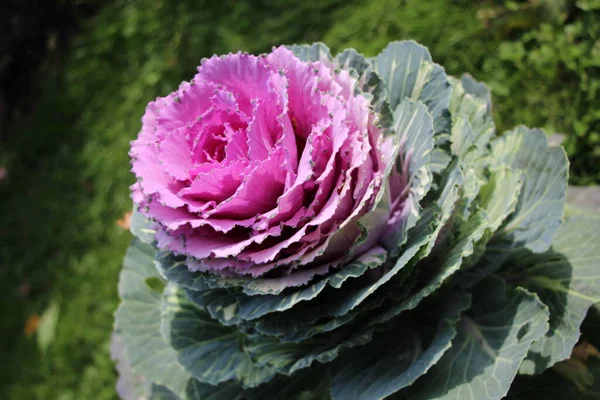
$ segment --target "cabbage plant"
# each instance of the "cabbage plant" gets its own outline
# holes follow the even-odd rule
[[[123,398],[178,399],[433,399],[488,400],[521,396],[547,384],[534,378],[570,356],[589,308],[600,301],[599,216],[565,207],[569,163],[562,147],[548,145],[545,132],[521,126],[499,135],[494,128],[490,90],[469,76],[449,77],[424,47],[412,41],[394,42],[372,59],[349,49],[333,57],[325,44],[280,47],[265,55],[231,54],[204,59],[195,77],[169,95],[148,104],[140,133],[131,146],[132,170],[138,181],[131,187],[135,209],[131,230],[135,236],[126,256],[119,284],[121,303],[116,314],[115,347],[121,373],[119,392]]]

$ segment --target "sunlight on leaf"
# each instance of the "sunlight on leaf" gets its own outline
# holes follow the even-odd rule
[[[48,347],[53,341],[55,338],[56,330],[60,309],[57,302],[53,301],[44,312],[39,319],[39,323],[37,331],[37,340],[38,348],[42,354],[45,354]]]

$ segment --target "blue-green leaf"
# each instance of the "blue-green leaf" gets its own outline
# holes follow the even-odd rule
[[[489,230],[494,233],[502,224],[509,215],[514,211],[517,206],[519,196],[523,182],[522,177],[522,173],[518,170],[513,170],[505,167],[501,167],[489,172],[489,177],[487,183],[481,188],[477,202],[478,206],[485,210],[489,221]]]
[[[488,111],[491,115],[492,107],[492,100],[491,89],[485,84],[476,80],[475,80],[470,74],[466,73],[461,76],[460,82],[465,92],[471,95],[484,101],[486,105]]]
[[[462,313],[470,304],[470,295],[462,291],[457,291],[448,299],[445,295],[425,305],[423,312],[427,317],[426,324],[420,325],[409,318],[401,318],[388,326],[386,330],[375,335],[374,340],[368,345],[346,351],[332,364],[331,393],[333,399],[378,399],[386,397],[411,384],[433,366],[451,346],[451,340],[456,336],[456,325]],[[431,340],[425,338],[433,336]]]
[[[337,54],[334,59],[335,65],[343,69],[351,69],[355,71],[359,76],[368,70],[371,66],[367,59],[362,55],[353,49],[346,49],[341,53]]]
[[[458,325],[458,334],[452,342],[452,346],[436,364],[406,392],[406,397],[412,400],[427,400],[431,399],[450,400],[498,400],[506,395],[520,365],[533,341],[538,339],[548,330],[548,310],[536,296],[521,288],[507,289],[502,280],[491,278],[480,283],[474,294],[472,311],[470,315],[464,315]]]
[[[348,293],[337,296],[330,301],[324,309],[328,314],[336,316],[344,315],[358,306],[385,284],[394,279],[399,272],[414,264],[422,258],[427,256],[433,249],[436,240],[452,213],[458,194],[458,188],[462,181],[462,174],[455,160],[450,164],[443,177],[439,191],[439,197],[425,209],[416,224],[408,233],[408,240],[401,249],[400,255],[395,261],[391,268],[386,269],[380,278]]]
[[[394,123],[392,129],[399,141],[398,158],[389,176],[390,183],[386,190],[395,191],[403,183],[407,186],[400,189],[405,192],[403,202],[402,209],[395,211],[400,214],[392,216],[395,221],[384,235],[383,242],[386,248],[393,253],[404,243],[407,231],[414,226],[421,213],[422,208],[420,202],[428,192],[432,183],[432,173],[430,169],[430,162],[431,154],[434,144],[432,118],[423,104],[409,100],[405,100],[394,109]]]
[[[506,224],[498,232],[494,247],[513,248],[525,247],[536,253],[541,253],[548,250],[560,225],[565,202],[568,174],[568,162],[564,149],[556,147],[548,148],[546,134],[541,130],[528,128],[520,126],[495,140],[492,145],[492,150],[494,166],[506,165],[513,169],[517,169],[522,172],[523,182],[515,212],[509,218]]]
[[[170,283],[166,288],[163,297],[162,313],[163,323],[162,330],[172,346],[178,353],[178,361],[193,377],[202,382],[214,385],[228,381],[237,381],[244,387],[254,387],[262,383],[270,381],[276,372],[269,368],[255,366],[243,349],[244,336],[237,327],[227,327],[212,319],[209,313],[193,304],[185,295],[184,290]]]
[[[435,197],[437,201],[433,203],[424,211],[421,219],[410,232],[408,242],[403,246],[401,255],[390,268],[372,270],[380,275],[373,274],[368,277],[361,278],[364,283],[356,282],[348,291],[331,289],[325,296],[330,300],[326,303],[308,302],[299,304],[289,311],[267,315],[264,319],[258,321],[255,327],[264,334],[280,336],[284,340],[300,340],[320,332],[328,332],[353,320],[358,312],[367,312],[378,307],[387,295],[375,296],[379,287],[389,282],[390,287],[409,276],[416,259],[426,256],[433,248],[436,239],[452,212],[453,205],[457,198],[458,188],[462,181],[462,175],[455,158],[445,171]],[[413,284],[403,284],[392,291],[400,301],[404,293],[408,293]],[[333,315],[335,318],[318,322],[318,319]]]
[[[149,391],[148,398],[152,400],[180,400],[180,397],[167,388],[163,386],[152,384],[152,385]],[[138,400],[139,398],[134,399]]]
[[[155,250],[152,246],[136,238],[132,243],[126,254],[124,267],[121,273],[119,284],[119,294],[122,301],[116,313],[116,333],[122,340],[127,350],[127,354],[132,370],[137,374],[159,385],[164,386],[181,397],[185,396],[186,388],[191,377],[178,362],[176,353],[163,338],[160,331],[160,314],[161,294],[153,290],[145,281],[149,278],[160,278],[154,266],[153,258]]]
[[[133,372],[127,354],[126,348],[122,340],[113,332],[111,339],[111,344],[110,349],[111,359],[115,362],[119,377],[117,381],[116,388],[119,397],[124,400],[137,400],[144,397],[150,390],[151,383],[147,380]]]
[[[188,268],[186,256],[179,255],[175,255],[166,251],[158,251],[156,255],[156,261],[158,270],[166,279],[183,287],[188,289],[201,291],[211,289],[239,289],[248,295],[277,295],[290,288],[301,286],[309,282],[315,274],[315,269],[299,269],[292,271],[287,275],[275,278],[257,278],[240,276],[238,277],[224,277],[205,272],[192,271]],[[319,269],[323,274],[328,270],[327,266],[321,266]]]
[[[153,242],[156,234],[156,230],[152,226],[152,222],[147,219],[143,214],[136,209],[134,209],[132,215],[130,230],[132,234],[145,243],[150,244]]]
[[[286,47],[294,53],[297,57],[303,61],[312,61],[314,62],[319,61],[330,64],[333,58],[329,49],[325,44],[321,43],[315,43],[308,45],[290,45]]]
[[[427,283],[417,288],[414,294],[405,299],[404,301],[393,304],[379,312],[373,319],[373,323],[382,323],[387,321],[404,311],[415,308],[422,300],[436,291],[454,274],[461,268],[464,259],[472,255],[474,251],[475,244],[483,235],[488,225],[484,212],[481,211],[472,215],[466,223],[462,225],[458,235],[449,247],[443,247],[436,250],[436,254],[433,254],[423,259],[422,264],[417,264],[416,268],[420,273],[422,268],[424,271],[433,270],[432,273],[426,274],[420,279]],[[431,259],[435,260],[436,265],[427,264]]]
[[[289,377],[279,376],[270,383],[251,390],[244,393],[242,400],[330,400],[328,392],[328,382],[327,371],[325,367],[318,365],[301,370]]]
[[[338,331],[330,333],[326,336],[315,337],[299,343],[291,342],[282,342],[275,337],[260,335],[249,335],[245,346],[246,350],[252,359],[257,365],[266,366],[276,369],[279,373],[290,375],[297,371],[310,367],[316,362],[327,363],[335,359],[343,349],[366,344],[372,340],[374,329],[363,329],[357,332]]]
[[[555,239],[551,250],[543,254],[539,254],[523,251],[516,254],[507,261],[503,274],[516,283],[522,285],[536,294],[550,308],[550,328],[546,335],[534,343],[527,358],[521,367],[520,372],[530,374],[539,373],[557,362],[568,358],[580,335],[580,327],[590,307],[600,301],[600,217],[596,218],[578,216],[567,219],[561,227]]]
[[[186,393],[188,400],[247,400],[246,392],[239,384],[232,382],[223,383],[216,386],[205,383],[192,379],[189,383]]]
[[[413,41],[391,42],[382,52],[373,59],[373,69],[386,84],[388,99],[392,111],[406,98],[414,100],[419,100],[426,104],[434,120],[434,127],[437,134],[450,132],[450,116],[448,109],[452,89],[443,68],[431,62],[431,57],[427,49]]]
[[[321,293],[327,285],[338,289],[349,278],[362,276],[369,269],[381,266],[387,257],[387,253],[383,248],[376,246],[341,268],[337,271],[303,288],[289,290],[277,295],[258,295],[250,296],[240,291],[217,289],[210,289],[199,291],[187,290],[188,297],[197,304],[206,308],[211,315],[225,325],[237,324],[243,321],[256,319],[270,313],[288,310],[300,302],[313,299]]]
[[[487,149],[490,140],[494,135],[495,131],[495,127],[490,110],[490,104],[484,99],[469,91],[465,84],[464,76],[460,81],[454,78],[450,79],[452,86],[452,95],[450,101],[449,108],[453,118],[453,126],[456,119],[463,119],[468,126],[468,134],[472,140],[471,144],[476,151],[476,156],[482,156]],[[454,142],[459,140],[459,136],[463,133],[453,127],[452,137]],[[465,142],[464,137],[460,142]]]
[[[358,307],[343,315],[331,317],[329,307],[318,300],[299,304],[290,310],[283,312],[270,314],[256,321],[253,326],[259,333],[271,336],[276,336],[283,342],[291,341],[298,342],[322,333],[329,332],[348,324],[359,318],[369,314],[374,309],[378,308],[388,296],[385,292],[370,297]],[[328,293],[324,294],[327,298],[344,296],[346,289],[339,291],[330,287]],[[410,286],[407,280],[402,287],[398,287],[395,294],[399,297],[403,293],[408,293]],[[382,272],[372,271],[375,275]],[[347,290],[352,291],[352,287]]]
[[[169,282],[177,284],[185,288],[191,288],[195,290],[205,290],[210,288],[205,278],[205,273],[192,271],[187,267],[187,257],[184,255],[178,255],[168,252],[169,251],[158,250],[155,255],[155,261],[156,267],[161,276],[165,278]]]

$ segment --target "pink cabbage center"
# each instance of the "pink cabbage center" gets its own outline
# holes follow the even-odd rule
[[[190,268],[224,273],[262,275],[274,270],[287,270],[342,256],[361,235],[356,221],[370,208],[381,185],[383,162],[378,147],[379,135],[367,97],[355,94],[356,80],[347,72],[319,62],[303,62],[281,46],[268,55],[259,57],[240,53],[204,60],[193,80],[181,84],[179,90],[148,105],[139,137],[131,144],[132,169],[139,181],[132,187],[134,200],[145,215],[155,221],[158,247],[191,257]]]

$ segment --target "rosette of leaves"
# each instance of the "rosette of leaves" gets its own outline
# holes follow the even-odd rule
[[[135,237],[127,254],[119,285],[122,302],[117,312],[115,330],[126,353],[128,366],[139,379],[136,387],[121,393],[155,399],[459,399],[488,400],[504,398],[514,387],[523,391],[522,379],[541,374],[570,355],[579,338],[582,323],[589,308],[600,300],[600,274],[599,215],[572,210],[564,215],[569,163],[562,148],[548,146],[545,132],[521,126],[497,136],[491,115],[492,105],[487,87],[466,75],[460,79],[447,76],[443,68],[433,62],[427,49],[413,42],[394,42],[371,60],[349,49],[334,57],[323,44],[290,47],[301,60],[324,60],[352,73],[359,83],[355,90],[368,97],[385,133],[394,139],[398,160],[386,174],[408,170],[411,210],[397,235],[386,235],[349,262],[308,278],[298,278],[306,269],[271,277],[222,276],[188,269],[188,258],[157,249],[152,224],[135,212],[131,229]],[[368,218],[360,226],[366,236],[369,232]]]

